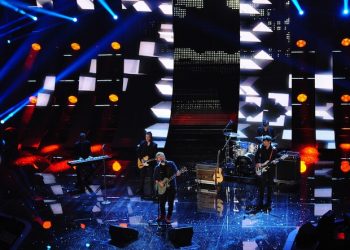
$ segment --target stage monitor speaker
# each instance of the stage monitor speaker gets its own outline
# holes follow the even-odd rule
[[[181,227],[179,228],[174,228],[168,231],[168,238],[176,248],[178,247],[182,247],[191,245],[192,243],[193,231],[193,227]]]
[[[319,239],[322,241],[332,240],[335,229],[335,215],[334,211],[330,210],[322,216],[319,220],[316,228]]]
[[[138,239],[139,232],[137,230],[130,228],[126,228],[118,226],[112,225],[110,225],[109,230],[109,232],[111,239],[110,243],[119,247],[121,247],[125,246]]]
[[[300,178],[300,159],[291,159],[293,160],[288,160],[280,161],[277,165],[275,169],[275,182],[279,183],[284,183],[288,184],[288,183],[292,184],[296,184],[299,182]]]
[[[295,238],[295,243],[294,241],[295,248],[293,249],[314,249],[313,247],[318,243],[316,229],[312,224],[313,223],[308,222],[300,227],[297,234]]]

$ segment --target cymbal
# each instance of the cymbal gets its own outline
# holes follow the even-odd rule
[[[238,133],[230,132],[225,132],[224,135],[228,137],[237,137],[238,135]]]

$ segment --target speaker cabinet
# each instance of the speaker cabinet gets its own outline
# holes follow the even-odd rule
[[[130,228],[126,228],[118,226],[110,225],[109,230],[109,232],[111,239],[110,243],[119,247],[121,247],[125,246],[138,239],[139,232],[137,230]]]
[[[284,160],[279,162],[275,168],[275,181],[277,184],[282,183],[289,184],[293,185],[299,183],[300,177],[300,160],[301,159],[297,158],[296,159]]]
[[[168,238],[176,248],[181,247],[188,246],[192,244],[193,231],[193,227],[182,227],[178,228],[174,228],[168,231]]]

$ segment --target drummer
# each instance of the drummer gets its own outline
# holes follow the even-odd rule
[[[260,126],[257,130],[257,136],[262,138],[262,137],[267,135],[271,137],[273,141],[275,138],[275,134],[273,128],[269,127],[269,122],[266,118],[264,121],[263,119],[262,126]]]

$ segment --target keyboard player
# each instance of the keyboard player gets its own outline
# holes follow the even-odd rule
[[[76,167],[77,180],[76,187],[79,191],[80,192],[85,192],[85,187],[90,191],[88,192],[93,192],[89,186],[89,177],[90,177],[93,170],[93,164],[89,163],[85,163],[87,164],[78,164]],[[91,146],[90,141],[87,140],[86,135],[84,132],[80,133],[78,141],[75,143],[74,147],[74,151],[75,159],[87,159],[91,154]]]

